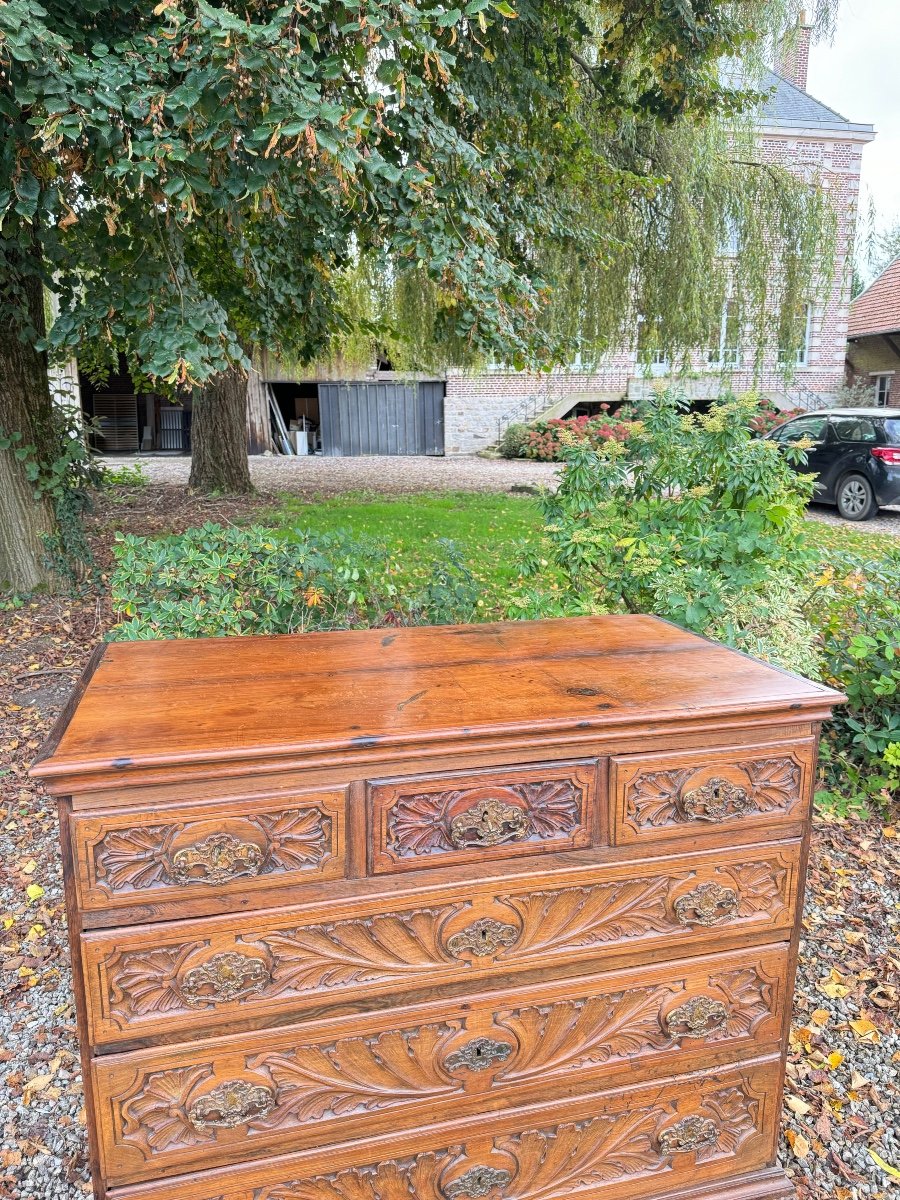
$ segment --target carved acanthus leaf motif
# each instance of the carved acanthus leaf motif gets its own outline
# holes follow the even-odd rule
[[[637,827],[661,827],[678,820],[679,814],[679,799],[682,786],[694,772],[690,768],[678,770],[646,772],[639,773],[629,784],[627,794],[627,810]]]
[[[718,1132],[715,1143],[701,1152],[701,1159],[735,1154],[746,1139],[757,1130],[759,1119],[759,1101],[747,1093],[743,1087],[734,1086],[704,1097],[702,1110],[711,1113]]]
[[[497,786],[486,797],[484,784],[472,788],[400,795],[387,816],[387,848],[399,858],[449,852],[467,847],[486,847],[532,838],[545,839],[572,833],[581,822],[583,790],[574,780],[565,779]]]
[[[286,1054],[262,1054],[248,1060],[248,1069],[268,1074],[277,1086],[278,1105],[263,1123],[268,1128],[283,1128],[314,1120],[344,1116],[352,1113],[376,1111],[416,1099],[432,1099],[451,1095],[461,1090],[462,1084],[449,1078],[441,1069],[442,1045],[454,1031],[449,1025],[433,1025],[407,1031],[392,1031],[372,1038],[348,1038],[327,1046],[305,1046]]]
[[[753,1032],[761,1020],[773,1012],[772,985],[753,968],[746,968],[710,977],[710,983],[718,988],[728,1000],[728,1017],[721,1035],[732,1037],[746,1035]]]
[[[185,963],[193,954],[206,946],[206,942],[192,942],[173,948],[163,948],[155,950],[139,950],[116,953],[107,961],[107,974],[112,983],[111,1012],[120,1016],[161,1014],[183,1007],[184,1001],[178,983],[179,974]]]
[[[801,767],[792,759],[787,757],[749,760],[738,765],[750,780],[754,805],[762,812],[778,809],[789,810],[800,798]]]
[[[500,898],[519,915],[523,932],[515,951],[517,960],[588,946],[601,945],[618,939],[643,937],[670,930],[675,927],[666,909],[666,901],[671,881],[667,876],[554,891],[544,891]]]
[[[567,1123],[550,1130],[534,1130],[512,1137],[495,1139],[495,1147],[511,1154],[516,1161],[515,1200],[552,1200],[556,1197],[575,1194],[585,1187],[634,1175],[650,1173],[658,1168],[660,1159],[654,1140],[660,1117],[660,1109],[646,1108],[609,1117],[599,1117],[579,1123]]]
[[[444,1200],[438,1185],[438,1178],[449,1159],[456,1154],[454,1150],[436,1154],[432,1153],[420,1154],[411,1159],[389,1161],[373,1166],[351,1168],[325,1176],[287,1182],[257,1189],[253,1193],[253,1200]]]
[[[218,885],[238,878],[313,868],[331,852],[331,819],[315,806],[242,817],[239,826],[248,831],[247,837],[227,830],[201,836],[180,846],[199,823],[176,823],[109,832],[94,846],[97,883],[110,892],[145,889],[159,886]]]
[[[785,905],[784,886],[787,872],[781,868],[774,868],[770,862],[763,861],[737,865],[727,869],[727,874],[731,876],[738,885],[739,895],[739,914],[744,917],[762,913],[773,915],[783,912]]]
[[[268,936],[266,942],[276,955],[272,979],[279,987],[304,992],[325,988],[343,988],[362,982],[410,977],[448,961],[440,941],[440,931],[447,919],[464,907],[461,903],[441,909],[423,909],[304,927]]]
[[[631,990],[581,1001],[574,1000],[546,1006],[525,1008],[497,1015],[498,1024],[514,1032],[520,1048],[512,1064],[500,1074],[502,1079],[511,1081],[544,1078],[617,1059],[641,1055],[664,1048],[671,1042],[661,1023],[659,1010],[671,994],[665,988]]]
[[[122,1104],[122,1142],[139,1147],[148,1158],[151,1153],[180,1149],[209,1142],[214,1136],[195,1126],[188,1117],[187,1104],[191,1092],[213,1074],[210,1066],[197,1066],[188,1068],[153,1073],[142,1078],[139,1091]]]

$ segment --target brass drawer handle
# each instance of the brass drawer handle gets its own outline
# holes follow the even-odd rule
[[[668,1032],[675,1036],[685,1032],[694,1036],[704,1036],[724,1026],[728,1017],[728,1010],[724,1004],[705,995],[701,995],[690,999],[666,1015],[665,1022]]]
[[[528,814],[521,807],[504,803],[496,797],[490,797],[479,802],[452,819],[450,826],[450,840],[457,849],[472,847],[488,847],[524,839],[529,833]]]
[[[663,1155],[692,1152],[714,1147],[717,1143],[721,1130],[712,1120],[698,1116],[691,1116],[682,1120],[659,1135],[658,1141],[660,1150]]]
[[[446,943],[448,952],[454,957],[458,958],[468,952],[477,957],[487,957],[496,953],[501,949],[512,945],[518,940],[519,934],[515,927],[489,918],[483,918],[473,923],[458,933],[450,937]]]
[[[513,1047],[508,1043],[487,1038],[479,1037],[467,1043],[447,1057],[444,1062],[445,1070],[452,1071],[464,1069],[479,1071],[488,1069],[498,1063],[504,1062],[513,1051]]]
[[[502,1189],[511,1182],[511,1174],[508,1170],[479,1166],[470,1170],[441,1189],[447,1200],[458,1200],[463,1197],[477,1198],[486,1197],[495,1189]]]
[[[271,982],[271,973],[266,963],[260,959],[247,956],[234,952],[224,952],[213,956],[206,962],[187,970],[180,985],[180,991],[185,1001],[192,1006],[230,1002],[264,990]]]
[[[268,1115],[275,1106],[276,1099],[274,1090],[264,1086],[251,1084],[242,1079],[224,1083],[206,1095],[195,1101],[187,1110],[187,1116],[192,1126],[198,1130],[217,1128],[233,1128]]]
[[[749,794],[746,790],[721,777],[713,777],[706,784],[684,793],[681,801],[685,820],[719,823],[733,817],[745,814],[752,809],[753,805]]]
[[[264,865],[264,853],[254,842],[243,842],[227,832],[211,835],[201,842],[181,848],[173,855],[171,874],[179,885],[185,886],[199,883],[217,885],[242,877],[257,876],[261,873]]]
[[[676,901],[674,908],[676,918],[683,925],[699,924],[705,926],[714,926],[729,920],[738,913],[739,899],[737,894],[732,888],[724,888],[715,881],[710,881],[699,886]]]

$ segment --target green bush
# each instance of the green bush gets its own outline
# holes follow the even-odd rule
[[[748,423],[758,404],[754,398],[726,399],[704,415],[687,413],[684,398],[667,392],[648,405],[644,420],[634,424],[625,443],[609,441],[597,448],[577,442],[566,447],[559,491],[544,501],[547,541],[545,557],[562,571],[579,607],[602,611],[651,612],[807,675],[819,673],[815,631],[804,610],[814,555],[804,541],[804,511],[812,490],[811,478],[796,474],[774,444],[754,437]]]
[[[336,535],[313,537],[305,533],[277,531],[257,526],[225,529],[208,523],[183,534],[157,538],[118,535],[111,586],[113,607],[122,620],[111,635],[118,640],[265,634],[364,626],[374,623],[391,609],[393,591],[387,555],[372,542],[353,541]]]
[[[112,604],[121,621],[110,634],[116,640],[272,634],[382,625],[457,623],[477,620],[481,590],[452,541],[442,540],[440,560],[419,589],[400,595],[395,580],[400,574],[384,546],[373,540],[334,534],[313,535],[302,530],[275,530],[258,526],[225,529],[211,523],[178,535],[156,538],[119,535],[114,550],[115,566],[111,580]]]
[[[900,586],[900,548],[878,562],[865,562],[855,555],[834,553],[820,584],[817,611],[822,640],[825,679],[848,696],[848,704],[837,709],[825,732],[822,757],[825,775],[824,798],[842,808],[885,808],[900,798]]]
[[[498,451],[503,458],[512,459],[524,457],[524,449],[529,433],[529,427],[522,423],[514,423],[507,427],[502,435],[498,444]]]
[[[124,465],[113,467],[103,464],[100,469],[99,485],[104,488],[117,487],[145,487],[150,482],[144,471],[142,464],[137,463],[133,465]]]

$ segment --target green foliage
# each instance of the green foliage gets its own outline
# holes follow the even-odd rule
[[[625,443],[607,442],[598,449],[574,443],[564,453],[565,466],[557,494],[545,500],[547,555],[562,569],[573,592],[597,611],[650,612],[808,674],[817,674],[814,630],[803,614],[805,581],[814,558],[803,537],[804,510],[811,493],[812,479],[796,475],[773,444],[754,437],[747,424],[757,402],[751,397],[718,403],[705,415],[687,413],[684,399],[666,392],[647,408]]]
[[[897,767],[900,762],[900,547],[876,561],[849,554],[832,554],[817,593],[817,620],[821,631],[825,678],[848,696],[847,706],[838,709],[825,734],[826,797],[849,796],[860,807],[884,807],[900,798]]]
[[[513,423],[505,429],[498,443],[498,450],[503,458],[512,459],[524,457],[524,450],[529,434],[529,426],[523,423]]]
[[[132,465],[122,465],[114,468],[105,463],[101,468],[100,485],[105,488],[120,487],[127,487],[138,488],[147,486],[149,481],[140,462]]]
[[[36,429],[41,441],[41,449],[34,443],[26,443],[20,431],[0,431],[0,450],[11,450],[15,458],[22,463],[25,476],[32,487],[35,500],[48,500],[56,516],[56,532],[43,538],[47,566],[54,576],[72,588],[79,586],[86,578],[92,578],[95,566],[93,553],[86,535],[82,517],[91,508],[90,491],[101,482],[101,468],[88,449],[82,414],[71,406],[54,405],[49,410],[46,426]]]

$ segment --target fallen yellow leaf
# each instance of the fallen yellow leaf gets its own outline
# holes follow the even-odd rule
[[[811,1020],[816,1024],[823,1027],[826,1025],[831,1015],[827,1010],[821,1009],[817,1009],[811,1015]]]
[[[26,892],[30,900],[35,901],[44,895],[44,889],[38,884],[33,883],[28,885]]]
[[[23,1090],[23,1101],[25,1105],[29,1104],[31,1098],[35,1092],[40,1092],[49,1085],[53,1077],[49,1074],[43,1074],[35,1077],[27,1081]]]
[[[796,1157],[801,1160],[806,1158],[810,1152],[810,1145],[807,1139],[801,1134],[788,1131],[787,1136]]]
[[[845,1057],[839,1052],[833,1052],[828,1055],[827,1061],[831,1069],[835,1069],[843,1063]]]
[[[795,1115],[802,1117],[808,1115],[812,1110],[811,1106],[797,1096],[790,1096],[785,1100],[786,1104]]]
[[[875,1043],[880,1042],[880,1035],[876,1026],[867,1018],[861,1018],[856,1020],[850,1020],[849,1023],[859,1039]]]
[[[900,1170],[885,1161],[877,1152],[870,1148],[868,1148],[869,1155],[878,1166],[887,1173],[896,1179],[900,1179]]]

